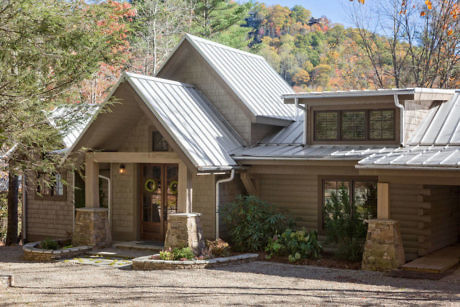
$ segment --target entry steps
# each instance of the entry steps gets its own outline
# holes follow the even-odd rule
[[[128,242],[114,242],[112,247],[93,250],[87,253],[92,256],[113,259],[123,258],[124,259],[131,259],[143,256],[151,255],[159,253],[163,249],[163,245],[162,243],[147,241],[130,241]]]

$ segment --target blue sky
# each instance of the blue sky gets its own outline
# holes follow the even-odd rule
[[[268,5],[272,5],[279,4],[283,6],[293,7],[295,5],[301,5],[312,12],[312,15],[315,17],[327,16],[332,22],[336,23],[340,23],[346,26],[351,26],[351,22],[350,22],[348,17],[347,8],[351,7],[352,3],[348,0],[257,0],[257,2],[264,3]]]

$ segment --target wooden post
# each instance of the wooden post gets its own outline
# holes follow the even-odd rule
[[[90,153],[86,153],[85,180],[85,207],[90,208],[100,208],[99,199],[99,165],[94,160],[94,156]]]
[[[188,177],[187,173],[188,171],[186,165],[182,162],[179,163],[178,186],[178,212],[182,212],[189,213],[189,208],[187,204],[187,197]]]
[[[377,218],[380,219],[389,219],[390,217],[390,213],[389,192],[389,183],[378,182],[377,185]]]
[[[254,184],[247,172],[244,172],[240,174],[240,177],[245,188],[249,195],[258,195],[256,186]]]

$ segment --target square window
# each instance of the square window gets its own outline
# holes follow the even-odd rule
[[[338,112],[315,112],[315,140],[338,140]]]
[[[395,137],[395,115],[394,110],[377,110],[375,111],[370,111],[369,118],[369,135],[371,140],[393,140]]]

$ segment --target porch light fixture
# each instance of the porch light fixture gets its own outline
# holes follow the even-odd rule
[[[119,173],[121,174],[125,174],[126,173],[126,169],[124,164],[120,164]]]

